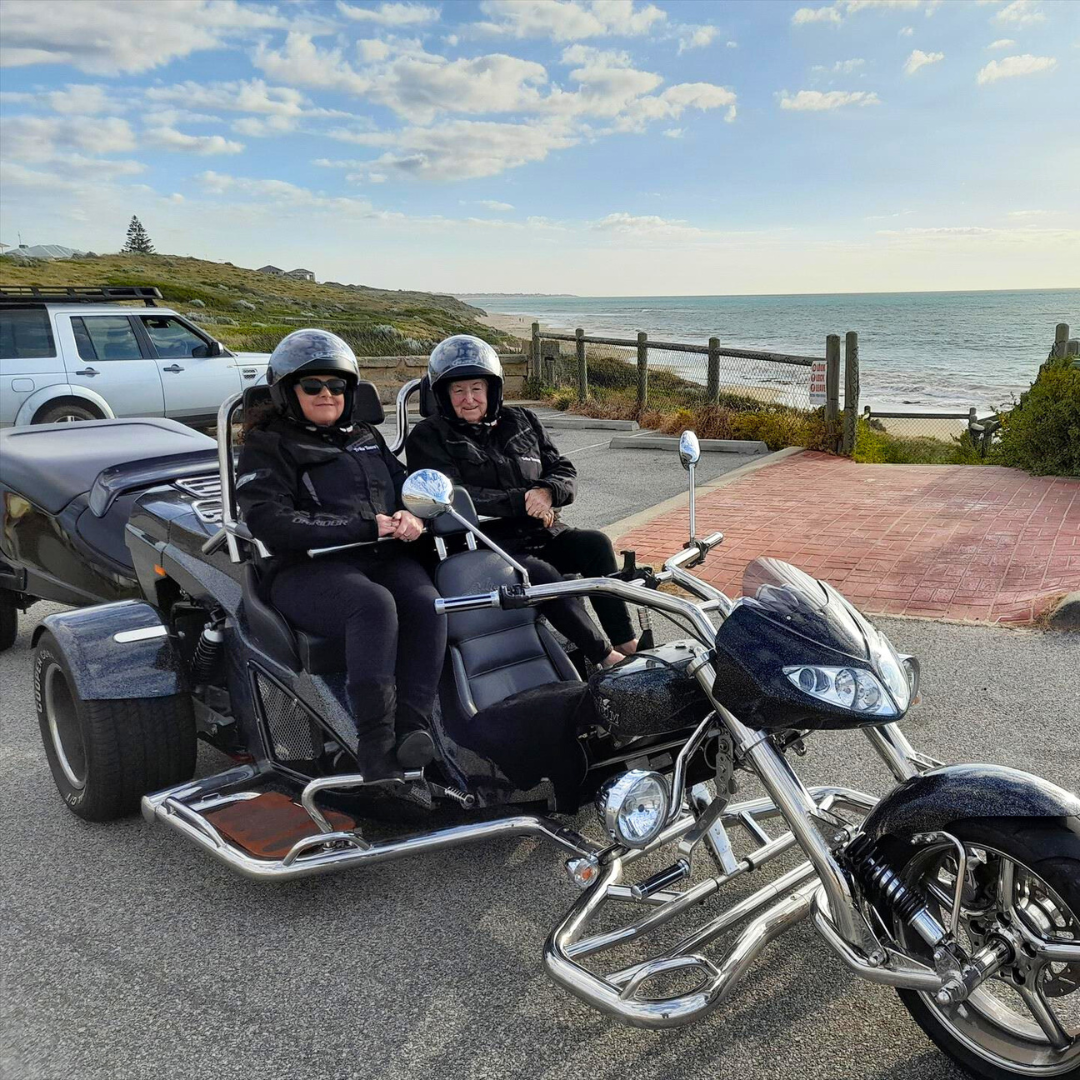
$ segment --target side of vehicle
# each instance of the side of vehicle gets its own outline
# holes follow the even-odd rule
[[[222,400],[264,379],[265,355],[232,353],[204,330],[170,309],[157,307],[158,289],[113,287],[48,293],[41,290],[0,287],[0,427],[138,416],[164,416],[193,425],[211,425]],[[119,307],[122,301],[140,301],[146,308]]]

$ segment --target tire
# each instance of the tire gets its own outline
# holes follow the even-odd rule
[[[85,821],[107,821],[135,812],[143,795],[189,780],[194,773],[197,745],[192,708],[187,696],[84,701],[79,696],[67,662],[51,632],[42,634],[35,651],[34,666],[35,699],[41,735],[54,781],[69,809]]]
[[[1056,1080],[1080,1080],[1080,961],[1038,967],[1038,959],[1017,957],[1030,966],[1007,967],[977,988],[967,1001],[958,1006],[939,1007],[931,994],[908,990],[897,990],[903,1003],[928,1037],[944,1052],[980,1080],[1028,1080],[1052,1077]],[[966,891],[960,934],[962,945],[974,952],[991,924],[1004,929],[1036,926],[1041,935],[1080,949],[1080,826],[1057,819],[989,818],[954,825],[951,832],[964,844],[975,884]],[[902,845],[893,848],[893,866],[899,849],[914,850],[901,874],[907,883],[949,897],[955,884],[956,848],[948,843],[937,848]],[[1021,981],[1025,992],[1050,1007],[1070,1040],[1066,1049],[1055,1051],[1021,994]],[[911,953],[933,967],[929,946],[905,927],[898,927],[898,936]],[[1001,865],[1010,860],[1015,880],[1010,904],[1002,904]],[[945,925],[953,907],[930,895],[930,909]],[[1010,922],[1003,923],[1005,907]]]
[[[4,652],[12,647],[18,635],[18,616],[19,612],[14,602],[14,595],[8,590],[0,589],[0,652]]]
[[[45,407],[36,414],[32,423],[39,424],[65,422],[74,422],[103,419],[102,414],[92,407],[76,399],[62,399]]]

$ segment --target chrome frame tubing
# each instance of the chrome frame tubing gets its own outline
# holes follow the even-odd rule
[[[395,406],[397,430],[394,442],[389,447],[391,453],[397,456],[403,449],[409,432],[408,409],[408,401],[413,394],[419,391],[421,379],[413,379],[402,386],[398,393]]]
[[[629,897],[621,881],[627,858],[617,858],[603,868],[600,880],[587,890],[548,937],[544,951],[544,966],[553,980],[595,1008],[628,1024],[647,1028],[667,1028],[694,1021],[723,1003],[731,995],[751,964],[768,943],[811,913],[813,899],[822,887],[811,862],[799,864],[679,940],[674,946],[647,960],[602,976],[589,972],[579,961],[638,939],[705,902],[736,877],[751,872],[788,851],[797,843],[792,831],[771,839],[756,820],[782,816],[782,810],[767,798],[727,806],[720,816],[722,825],[742,825],[758,848],[738,861],[733,870],[702,881],[683,892],[656,894],[644,901],[650,909],[635,922],[587,937],[584,932],[607,901],[625,902]],[[693,969],[701,973],[698,985],[689,991],[670,998],[638,998],[637,993],[649,978],[672,971]],[[873,796],[843,788],[825,787],[812,790],[819,812],[841,805],[865,813],[877,803]],[[715,964],[698,951],[736,925],[751,919],[720,964]]]
[[[522,815],[452,827],[373,843],[356,831],[328,831],[328,822],[312,801],[317,791],[327,787],[360,787],[364,782],[361,776],[342,776],[311,781],[300,800],[312,819],[312,835],[300,839],[280,860],[254,857],[230,842],[200,811],[256,796],[250,786],[264,777],[255,766],[242,766],[201,780],[180,785],[143,797],[141,810],[147,822],[160,821],[187,837],[217,860],[253,881],[280,881],[318,875],[369,863],[383,862],[444,849],[508,837],[529,836],[549,840],[571,856],[594,858],[603,847],[546,816]]]
[[[226,399],[219,408],[216,425],[219,474],[221,487],[222,525],[230,561],[238,564],[241,559],[236,537],[235,492],[232,462],[232,426],[233,418],[243,399],[243,393],[238,393]]]

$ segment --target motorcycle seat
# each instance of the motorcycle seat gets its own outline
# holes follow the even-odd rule
[[[276,662],[294,672],[305,671],[316,676],[344,671],[346,667],[344,634],[334,637],[321,637],[292,627],[276,608],[265,597],[265,590],[258,571],[253,563],[249,562],[243,567],[242,578],[243,609],[250,628],[259,646]]]
[[[166,417],[91,421],[13,428],[0,431],[0,483],[23,496],[50,514],[59,514],[73,499],[91,490],[100,474],[117,467],[119,463],[129,464],[153,458],[166,458],[217,449],[214,440]]]

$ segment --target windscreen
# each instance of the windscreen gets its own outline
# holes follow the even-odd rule
[[[856,619],[845,605],[832,597],[820,583],[797,567],[778,559],[763,557],[752,561],[744,571],[742,597],[735,603],[755,608],[764,616],[813,641],[864,659],[869,659],[866,636]]]

